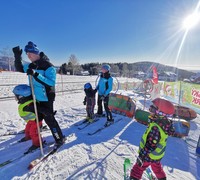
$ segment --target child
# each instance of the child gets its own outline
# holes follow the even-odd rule
[[[139,149],[139,156],[137,159],[137,161],[133,167],[131,171],[130,178],[130,180],[137,180],[141,179],[143,173],[148,166],[152,166],[151,167],[158,180],[166,180],[166,176],[165,172],[164,172],[160,161],[163,157],[165,153],[166,146],[166,142],[168,138],[168,134],[169,135],[175,134],[174,129],[172,125],[172,121],[168,119],[169,114],[172,115],[174,114],[174,107],[172,103],[166,100],[160,98],[156,98],[158,99],[153,100],[153,105],[151,105],[149,110],[151,114],[149,117],[149,122],[150,122],[140,142]]]
[[[32,145],[28,150],[28,151],[23,154],[26,154],[40,147],[38,132],[37,128],[36,117],[34,111],[34,106],[32,97],[31,90],[30,86],[24,84],[16,86],[13,90],[14,95],[15,93],[15,97],[18,102],[19,106],[18,107],[18,112],[21,118],[23,118],[27,123],[25,129],[25,137],[24,137],[18,142],[23,142],[31,139],[32,141]],[[41,128],[42,124],[42,120],[43,118],[41,114],[39,114],[39,125]]]
[[[86,118],[89,122],[93,122],[94,118],[94,114],[95,100],[95,95],[97,91],[96,89],[94,90],[93,90],[91,85],[90,83],[86,83],[84,86],[84,90],[86,95],[84,99],[83,104],[86,105],[87,118]]]

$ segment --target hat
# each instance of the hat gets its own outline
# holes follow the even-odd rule
[[[111,67],[107,64],[106,64],[102,66],[102,69],[104,69],[108,71],[110,71]]]
[[[24,50],[27,54],[29,52],[30,53],[39,54],[39,50],[37,46],[37,45],[30,41],[29,41],[27,45],[25,46]]]
[[[91,84],[90,83],[86,83],[84,86],[84,89],[88,89],[92,88]]]

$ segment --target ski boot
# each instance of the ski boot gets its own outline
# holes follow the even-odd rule
[[[18,141],[19,143],[24,142],[30,140],[30,138],[23,137],[23,138]]]
[[[104,126],[106,127],[112,125],[114,123],[114,119],[108,119]]]
[[[25,152],[23,153],[26,154],[27,154],[32,152],[39,148],[40,146],[33,145]]]
[[[88,122],[91,123],[95,120],[91,118],[88,118]]]
[[[55,147],[58,148],[64,144],[66,139],[65,135],[64,137],[63,135],[62,139],[60,139],[56,140]]]

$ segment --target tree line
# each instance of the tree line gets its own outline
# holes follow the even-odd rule
[[[137,71],[147,72],[148,68],[153,64],[150,62],[146,62],[145,65],[145,67],[143,63],[142,64],[121,62],[115,63],[105,63],[107,62],[101,63],[97,62],[93,63],[93,62],[90,63],[80,64],[78,60],[75,55],[72,54],[69,58],[68,62],[67,63],[63,63],[59,68],[58,72],[62,74],[77,75],[82,71],[88,71],[90,75],[97,75],[101,69],[102,64],[109,64],[111,67],[111,71],[112,75],[123,77],[133,77],[135,73],[139,72]]]
[[[77,75],[79,75],[81,71],[88,71],[90,76],[91,75],[98,75],[101,69],[102,64],[109,64],[111,67],[111,73],[113,76],[122,77],[133,77],[140,72],[141,72],[145,73],[150,75],[148,76],[152,76],[152,72],[151,67],[154,66],[158,69],[157,70],[158,74],[161,74],[166,71],[167,72],[172,72],[176,74],[177,74],[179,80],[184,80],[182,79],[188,78],[194,74],[193,72],[176,68],[176,67],[164,65],[163,64],[147,61],[131,63],[124,62],[110,63],[101,63],[97,62],[93,63],[93,62],[90,63],[80,64],[78,60],[75,55],[71,55],[67,63],[62,64],[59,68],[58,72],[62,74]]]

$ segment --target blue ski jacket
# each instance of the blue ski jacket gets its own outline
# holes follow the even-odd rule
[[[40,54],[40,59],[34,62],[34,63],[36,67],[34,70],[35,72],[35,74],[32,79],[34,91],[35,96],[37,101],[46,101],[53,100],[54,102],[55,96],[55,92],[56,74],[56,70],[52,64],[49,61],[48,57],[42,52]],[[15,65],[17,71],[26,73],[30,63],[25,62],[23,64],[18,61]]]
[[[100,78],[98,82],[98,86],[97,84],[96,89],[98,90],[98,94],[100,95],[104,95],[105,96],[109,95],[109,94],[112,90],[113,83],[113,79],[110,75],[109,73],[104,73],[106,74],[102,74],[101,73]]]

